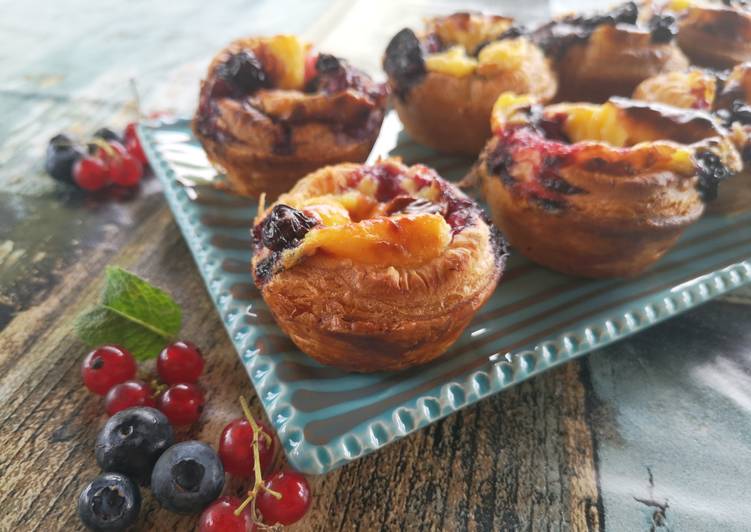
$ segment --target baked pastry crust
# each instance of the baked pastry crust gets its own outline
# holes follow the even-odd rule
[[[652,27],[638,23],[638,8],[634,2],[628,2],[607,13],[584,16],[569,15],[550,22],[534,30],[531,35],[532,40],[540,45],[553,60],[559,83],[556,101],[586,101],[601,102],[612,96],[629,96],[637,85],[644,79],[666,71],[682,70],[688,67],[687,59],[673,41],[673,34],[660,25]]]
[[[378,135],[385,111],[386,89],[343,60],[327,54],[315,55],[311,46],[292,36],[279,35],[267,38],[245,38],[234,41],[213,59],[201,87],[200,100],[193,122],[193,130],[206,151],[210,161],[226,173],[229,188],[240,194],[254,196],[264,193],[273,198],[287,189],[300,177],[324,165],[345,161],[360,162],[367,158]]]
[[[660,258],[676,241],[685,228],[699,218],[704,209],[703,196],[712,196],[717,179],[739,170],[739,156],[724,131],[708,114],[618,98],[614,98],[603,104],[558,104],[543,108],[530,99],[506,94],[501,96],[493,111],[494,136],[483,152],[475,169],[494,220],[514,248],[532,260],[557,271],[583,277],[627,277],[636,275]]]
[[[419,164],[408,168],[393,158],[369,166],[346,164],[322,168],[301,180],[269,208],[260,210],[254,226],[254,255],[252,263],[254,279],[278,324],[302,351],[324,364],[355,372],[392,371],[425,363],[446,352],[494,290],[504,268],[506,253],[503,238],[485,221],[477,205],[453,185],[439,178],[433,171]],[[301,222],[293,232],[285,221],[295,217]],[[295,237],[278,246],[279,237],[294,233]]]
[[[751,59],[751,8],[743,2],[732,1],[722,2],[712,2],[705,0],[656,0],[646,3],[645,16],[662,15],[670,14],[677,19],[677,43],[693,64],[716,69],[730,68],[737,64]]]
[[[384,66],[393,95],[392,102],[406,130],[417,142],[446,153],[476,156],[490,136],[489,121],[490,111],[498,95],[505,91],[533,94],[543,101],[552,99],[558,84],[548,61],[540,49],[530,41],[508,18],[474,13],[457,13],[428,20],[424,31],[418,34],[409,29],[402,30],[390,42],[384,56]]]
[[[740,212],[751,208],[751,171],[748,166],[751,161],[751,91],[751,61],[736,66],[728,75],[715,74],[705,70],[692,69],[688,71],[664,74],[644,81],[634,92],[634,98],[646,101],[665,103],[679,107],[710,110],[730,131],[730,138],[740,153],[744,166],[742,171],[729,177],[720,184],[716,198],[707,204],[707,212],[711,214]]]

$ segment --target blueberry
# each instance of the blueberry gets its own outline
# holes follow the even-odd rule
[[[216,452],[207,444],[197,441],[187,441],[174,445],[164,452],[157,462],[152,472],[151,483],[152,492],[162,506],[171,511],[183,514],[198,513],[218,497],[224,487],[224,469]]]
[[[730,176],[731,172],[723,163],[718,155],[708,150],[700,152],[696,155],[696,159],[698,179],[697,187],[703,200],[708,201],[714,200],[717,196],[717,190],[720,182]]]
[[[652,42],[661,44],[668,43],[675,37],[677,29],[676,26],[676,20],[674,16],[668,14],[666,15],[654,15],[649,21],[648,26],[650,30]]]
[[[316,71],[320,74],[334,73],[340,70],[342,67],[341,61],[336,57],[332,55],[328,54],[319,54],[319,55],[316,61]]]
[[[136,522],[141,506],[141,496],[138,486],[126,476],[118,473],[105,473],[96,478],[85,487],[78,498],[78,513],[81,520],[86,527],[95,531],[115,531],[124,530]]]
[[[136,407],[120,411],[109,419],[98,435],[95,449],[96,459],[102,470],[123,473],[144,486],[148,483],[153,467],[159,457],[174,441],[173,430],[165,415],[156,409],[148,407]]]
[[[261,63],[257,57],[250,51],[247,50],[231,55],[227,61],[218,68],[218,76],[227,81],[236,88],[245,93],[250,93],[265,87],[269,86],[269,81]]]
[[[294,247],[299,244],[309,230],[313,228],[316,224],[316,220],[307,216],[302,212],[289,206],[282,204],[278,204],[273,208],[271,212],[264,221],[261,234],[263,244],[272,251],[280,251]]]
[[[93,135],[94,138],[98,138],[107,141],[115,141],[123,143],[123,138],[111,129],[106,127],[102,127],[96,131]]]
[[[45,164],[45,171],[52,177],[57,180],[68,183],[73,183],[72,169],[76,161],[85,155],[83,148],[77,144],[73,138],[63,133],[55,136],[50,140],[46,151]]]
[[[426,69],[420,41],[412,30],[405,28],[398,32],[389,43],[386,49],[383,62],[384,71],[395,81],[397,95],[403,98],[411,86],[419,83],[426,73]]]

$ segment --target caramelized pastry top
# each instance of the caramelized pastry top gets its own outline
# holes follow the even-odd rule
[[[607,175],[614,179],[637,179],[669,171],[680,178],[691,179],[698,177],[697,187],[705,199],[714,198],[718,181],[740,170],[739,156],[727,138],[727,131],[707,113],[614,97],[604,104],[566,103],[542,107],[530,98],[506,93],[500,96],[491,115],[494,134],[499,138],[496,149],[487,156],[488,172],[499,176],[517,189],[551,205],[564,204],[566,195],[587,193],[585,179],[579,179],[577,187],[568,183],[564,176],[575,169],[579,175],[594,174]]]
[[[531,33],[531,39],[543,49],[546,54],[556,59],[561,58],[572,45],[585,43],[591,39],[594,34],[611,31],[606,28],[613,28],[635,35],[643,35],[644,45],[655,44],[666,44],[672,41],[676,34],[675,17],[669,14],[656,14],[645,21],[640,20],[639,6],[634,2],[626,2],[604,13],[596,13],[588,15],[567,15],[540,26]]]
[[[291,35],[278,35],[273,37],[240,39],[233,42],[211,62],[206,80],[202,84],[196,121],[199,133],[216,140],[244,139],[245,129],[264,126],[264,135],[276,137],[273,148],[275,153],[283,155],[290,150],[288,130],[296,125],[313,122],[328,124],[346,134],[356,136],[369,126],[370,111],[382,109],[385,104],[386,88],[343,60],[332,55],[315,52],[311,45]]]
[[[402,97],[430,71],[457,77],[476,75],[488,78],[501,75],[518,68],[524,60],[542,58],[542,52],[524,34],[524,30],[513,25],[513,20],[505,17],[476,13],[462,12],[427,20],[424,31],[416,33],[410,29],[404,29],[397,34],[388,45],[384,58],[384,69],[391,79],[396,82],[396,93]]]
[[[272,207],[259,214],[253,231],[255,251],[261,258],[255,272],[256,280],[263,283],[278,269],[288,269],[304,258],[314,255],[350,260],[356,263],[381,266],[408,267],[418,266],[438,257],[447,249],[455,236],[481,219],[478,206],[455,187],[442,179],[432,170],[420,164],[408,167],[393,158],[371,165],[351,165],[347,172],[329,172],[324,179],[302,180],[289,193],[282,195]]]

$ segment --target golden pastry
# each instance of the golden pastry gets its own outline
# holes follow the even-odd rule
[[[315,53],[310,45],[293,36],[278,35],[270,38],[249,38],[236,40],[218,54],[210,64],[206,80],[202,82],[199,104],[193,122],[193,129],[211,161],[226,173],[230,188],[239,194],[255,196],[265,192],[272,198],[286,190],[300,177],[324,165],[345,161],[360,162],[367,158],[380,130],[386,103],[386,89],[343,60],[332,55]]]
[[[424,31],[418,34],[409,29],[403,29],[393,37],[386,50],[383,63],[393,95],[392,102],[406,130],[416,141],[443,152],[476,156],[490,136],[489,119],[492,106],[500,92],[509,91],[532,94],[543,100],[549,100],[556,92],[556,79],[542,51],[525,37],[509,18],[473,13],[456,13],[452,15],[428,20]]]
[[[567,103],[542,107],[531,98],[504,93],[495,105],[492,118],[494,135],[481,155],[476,170],[495,222],[508,238],[512,246],[527,257],[549,268],[573,275],[589,277],[626,277],[638,274],[662,256],[676,241],[685,228],[700,217],[704,209],[704,199],[714,195],[718,180],[740,170],[740,157],[723,129],[706,113],[618,98],[614,98],[603,104]]]
[[[744,165],[744,170],[722,182],[719,187],[717,197],[707,205],[707,213],[731,213],[751,209],[751,172],[748,167],[751,162],[751,82],[751,61],[737,66],[727,76],[713,74],[707,71],[695,69],[656,76],[645,81],[634,91],[634,98],[646,101],[665,103],[679,107],[711,110],[730,131],[730,137],[741,154]]]
[[[639,11],[635,2],[627,2],[607,13],[584,16],[569,15],[550,22],[536,29],[531,35],[532,40],[540,45],[553,60],[559,81],[558,101],[603,101],[614,95],[628,96],[642,80],[663,72],[686,69],[688,65],[687,59],[673,41],[673,33],[670,25],[665,25],[665,19],[657,17],[650,25],[637,24]]]
[[[506,253],[503,237],[486,222],[478,206],[453,185],[442,179],[432,170],[422,165],[406,166],[393,158],[370,165],[344,164],[323,168],[305,177],[267,209],[261,208],[253,226],[254,250],[252,265],[254,279],[278,324],[303,351],[320,362],[350,371],[363,372],[402,369],[436,359],[454,342],[494,290],[504,268]]]
[[[751,8],[746,1],[727,0],[723,1],[691,0],[655,0],[645,3],[644,17],[670,16],[677,20],[677,43],[694,64],[717,69],[729,68],[737,64],[751,59]]]

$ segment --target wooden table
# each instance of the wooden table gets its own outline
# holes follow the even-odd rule
[[[202,383],[207,392],[207,411],[186,436],[216,444],[221,427],[239,414],[238,394],[252,396],[255,415],[263,414],[154,179],[148,180],[134,196],[87,195],[55,183],[43,175],[43,153],[47,139],[62,129],[85,135],[103,125],[121,127],[135,117],[129,78],[135,79],[144,109],[191,112],[198,82],[210,56],[231,38],[254,32],[304,32],[338,51],[346,44],[347,21],[372,13],[374,4],[316,0],[303,3],[225,1],[221,8],[199,1],[106,4],[81,1],[69,3],[15,3],[5,6],[0,32],[4,45],[0,61],[0,273],[0,530],[78,530],[75,501],[83,485],[99,473],[92,453],[95,436],[105,419],[101,400],[82,388],[79,365],[87,350],[71,333],[75,316],[98,298],[104,266],[115,263],[137,272],[172,293],[185,310],[183,336],[202,346],[208,363]],[[380,451],[322,477],[312,478],[313,506],[298,530],[382,530],[423,528],[429,530],[665,530],[706,529],[743,530],[751,521],[749,506],[751,452],[749,374],[751,367],[750,299],[747,292],[705,306],[625,342],[559,368],[451,416]],[[386,38],[423,11],[422,3],[379,7],[388,23],[371,22],[361,30],[369,45],[352,48],[353,57],[374,69]],[[180,517],[161,509],[147,493],[138,528],[145,530],[190,530],[196,517]],[[445,2],[432,9],[446,12],[454,8]],[[243,486],[231,482],[227,491],[241,492]],[[528,13],[545,14],[528,3]]]

